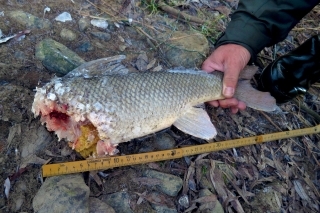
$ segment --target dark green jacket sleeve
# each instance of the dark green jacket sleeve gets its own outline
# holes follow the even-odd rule
[[[228,43],[239,44],[248,49],[251,54],[252,59],[255,60],[256,56],[263,48],[274,44],[285,39],[291,29],[315,6],[320,2],[320,0],[240,0],[238,7],[231,17],[231,21],[228,25],[226,30],[216,43],[216,47]]]

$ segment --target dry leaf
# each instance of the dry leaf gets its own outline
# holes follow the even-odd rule
[[[136,194],[150,202],[157,205],[165,206],[170,207],[174,207],[174,203],[169,199],[164,196],[164,195],[157,193],[153,192],[146,195],[141,194],[136,192]]]
[[[219,12],[227,17],[228,17],[231,12],[231,10],[226,6],[218,6],[214,8],[215,10],[219,11]]]
[[[221,176],[221,172],[217,169],[215,168],[215,164],[213,160],[211,160],[210,178],[211,181],[214,187],[217,192],[217,194],[221,197],[223,201],[227,198],[227,193],[226,188],[227,188]]]
[[[156,71],[160,71],[164,68],[160,65],[156,66],[158,67],[153,68],[153,70],[152,71],[158,72]]]
[[[89,176],[90,174],[90,176],[99,186],[100,188],[103,184],[100,177],[98,175],[98,171],[90,171]]]
[[[140,205],[143,201],[144,200],[143,196],[144,196],[146,196],[147,192],[146,190],[145,192],[144,192],[141,194],[142,196],[139,196],[138,201],[137,199],[137,204]]]
[[[155,64],[156,63],[156,59],[154,59],[150,62],[149,63],[146,68],[148,70],[152,68]]]
[[[227,189],[228,195],[228,196],[233,198],[230,202],[233,208],[239,213],[245,213],[242,206],[239,201],[234,195],[233,193],[228,190]]]
[[[272,182],[277,178],[273,176],[270,177],[262,178],[258,180],[256,180],[252,183],[251,184],[249,189],[250,191],[257,185],[261,184],[265,182]]]
[[[217,201],[217,196],[213,194],[212,195],[204,196],[199,198],[192,201],[193,203],[195,202],[200,203],[204,203],[213,202]]]
[[[5,191],[4,189],[6,197],[8,200],[9,195],[10,187],[11,189],[11,184],[9,178],[7,178],[4,183],[4,185]]]
[[[25,172],[28,170],[26,169],[28,168],[25,167],[21,168],[16,172],[13,174],[9,176],[10,181],[14,181],[18,178]]]
[[[301,181],[295,180],[293,181],[294,187],[297,193],[301,199],[309,201],[310,198],[309,197],[306,193],[303,187],[300,182]]]
[[[162,183],[162,181],[158,179],[154,178],[143,177],[139,177],[137,178],[133,178],[132,181],[139,184],[151,186],[158,185]]]
[[[152,163],[149,163],[147,164],[149,168],[154,169],[160,171],[162,170],[158,163],[150,162]]]

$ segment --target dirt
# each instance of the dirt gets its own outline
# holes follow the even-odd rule
[[[140,53],[146,52],[149,59],[154,59],[165,68],[169,67],[164,58],[160,48],[155,48],[150,43],[154,23],[163,21],[168,28],[183,30],[192,29],[205,34],[210,41],[214,41],[217,35],[223,31],[229,19],[222,16],[213,32],[206,26],[179,20],[171,14],[159,10],[153,11],[149,1],[110,0],[100,1],[58,1],[0,0],[0,12],[4,12],[5,16],[0,16],[0,28],[5,37],[27,29],[5,15],[10,11],[22,10],[38,17],[49,19],[52,24],[52,29],[32,29],[30,34],[20,41],[13,39],[0,45],[0,175],[0,212],[33,212],[32,199],[41,185],[42,180],[39,176],[41,165],[34,163],[21,169],[21,151],[30,138],[34,139],[32,129],[38,129],[41,125],[39,119],[34,119],[31,109],[35,87],[54,77],[55,73],[48,71],[39,60],[35,59],[35,45],[45,38],[51,38],[63,44],[75,52],[86,61],[125,53],[127,57],[124,63],[132,70],[136,69],[136,59]],[[267,184],[266,177],[272,180],[279,179],[282,184],[278,189],[282,196],[281,205],[284,212],[317,212],[311,205],[319,205],[320,172],[319,167],[320,151],[319,134],[288,139],[212,153],[204,159],[219,160],[233,167],[240,174],[237,178],[239,187],[255,194]],[[208,108],[214,124],[218,130],[218,136],[215,140],[220,141],[308,127],[319,123],[310,114],[303,111],[297,103],[291,102],[280,106],[283,112],[270,114],[249,109],[232,116],[228,110]],[[101,195],[124,190],[142,193],[150,188],[133,182],[132,179],[141,176],[141,172],[144,168],[155,167],[160,171],[170,173],[184,178],[189,168],[188,161],[196,161],[197,156],[153,164],[113,169],[105,172],[109,174],[103,182],[103,186],[96,183],[85,172],[85,177],[93,196],[97,197]],[[316,7],[290,34],[289,40],[279,43],[276,56],[286,53],[306,40],[309,36],[318,32],[319,14],[319,7]],[[80,18],[106,17],[111,20],[126,20],[129,15],[136,21],[118,28],[114,26],[108,30],[113,38],[107,42],[92,37],[89,32],[94,30],[93,25],[85,32],[80,32],[77,23]],[[51,132],[48,145],[36,151],[38,157],[55,163],[81,159],[79,155],[68,148],[67,143],[58,140]],[[218,10],[223,15],[228,15],[233,8],[234,1],[227,1],[215,9],[194,3],[186,3],[181,1],[176,8],[195,16],[208,17]],[[317,83],[300,102],[318,113],[320,109],[318,85]],[[171,134],[175,137],[177,146],[201,144],[206,141],[192,138],[171,127]],[[142,144],[140,139],[120,146],[120,152],[127,154],[137,153]],[[62,40],[59,33],[65,28],[74,31],[78,37],[75,41]],[[260,54],[261,64],[265,65],[271,61],[273,54],[273,48],[267,48]],[[291,180],[299,180],[311,199],[303,201],[297,188],[292,184]],[[65,11],[71,12],[73,21],[64,23],[54,21],[55,17]],[[94,46],[94,50],[85,52],[78,50],[79,45],[89,40]],[[5,197],[3,184],[8,176],[12,182],[9,198]],[[123,52],[119,48],[123,43],[122,39],[131,39],[132,45]],[[146,201],[141,207],[131,206],[140,212],[151,210],[150,205]],[[197,191],[187,191],[191,200],[197,198]],[[177,203],[179,197],[170,198],[182,213],[183,208]],[[233,184],[227,186],[236,195],[241,197]],[[139,196],[131,196],[132,203],[136,203]],[[24,201],[20,208],[16,207],[18,199]],[[134,26],[141,27],[145,33],[141,33]],[[49,7],[51,11],[44,13],[44,7]],[[199,181],[195,175],[196,187],[199,187]],[[151,137],[144,140],[153,141]],[[243,203],[243,199],[238,199]]]

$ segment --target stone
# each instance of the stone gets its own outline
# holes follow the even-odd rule
[[[169,39],[167,35],[161,35],[163,41],[161,46],[167,61],[174,67],[180,67],[191,68],[200,67],[209,52],[209,46],[208,41],[205,36],[199,33],[191,32],[174,31],[176,32],[171,33]]]
[[[117,192],[110,194],[106,195],[102,197],[102,201],[106,202],[109,205],[116,211],[114,212],[129,213],[135,213],[131,210],[130,203],[130,198],[128,193],[124,191],[119,191],[121,192]]]
[[[54,40],[49,38],[50,39],[45,39],[39,42],[36,46],[36,51],[35,55],[38,60],[41,60],[43,65],[49,70],[58,74],[63,75],[64,75],[71,71],[85,62],[82,58],[62,44]]]
[[[173,175],[160,172],[153,170],[145,170],[143,173],[144,176],[160,180],[161,183],[156,185],[157,188],[162,192],[170,196],[177,196],[178,193],[181,189],[183,184],[183,180],[179,177]]]
[[[161,134],[157,134],[155,138],[155,143],[154,145],[156,149],[161,150],[171,149],[175,148],[176,143],[174,139],[167,133],[159,133]]]
[[[203,203],[202,203],[200,207],[203,209],[199,212],[201,213],[224,213],[223,207],[222,207],[221,203],[217,200],[213,202]],[[199,191],[199,195],[200,199],[202,197],[214,195],[207,189],[203,189]]]
[[[99,28],[106,29],[108,28],[108,22],[106,20],[96,19],[92,19],[90,23],[94,26]]]
[[[86,18],[81,18],[78,22],[79,30],[83,32],[85,32],[90,26],[90,21]]]
[[[61,38],[62,38],[69,41],[74,41],[77,37],[76,33],[75,33],[72,31],[68,29],[63,28],[60,33]]]
[[[127,47],[126,45],[119,45],[119,50],[123,52],[124,51],[128,48]]]
[[[63,175],[51,177],[47,178],[33,199],[32,205],[35,212],[40,213],[45,213],[49,212],[54,213],[66,212],[89,213],[89,199],[90,189],[85,183],[81,174],[72,174],[70,175]]]
[[[20,24],[24,26],[28,29],[50,29],[52,26],[51,22],[47,19],[43,19],[35,16],[29,13],[22,11],[18,10],[16,11],[12,11],[8,13],[9,17],[11,18]]]
[[[72,19],[71,14],[67,12],[64,12],[60,14],[54,19],[57,21],[61,22],[72,21]]]
[[[147,70],[147,66],[149,62],[148,61],[148,57],[146,53],[147,52],[142,52],[144,53],[139,54],[135,63],[135,67],[140,71],[145,71]]]
[[[155,208],[156,212],[163,213],[178,213],[178,211],[176,209],[170,208],[166,206],[162,206],[156,205],[153,204],[152,206],[154,210]]]
[[[14,57],[20,60],[22,60],[26,59],[26,56],[24,52],[17,50],[16,52],[15,50]]]
[[[109,33],[101,32],[90,32],[90,33],[92,36],[97,38],[106,42],[110,40],[111,39],[111,35]]]
[[[91,197],[90,196],[89,203],[89,213],[115,213],[114,209],[110,206],[105,203],[97,198]]]
[[[243,208],[246,213],[267,212],[277,213],[281,213],[281,204],[282,198],[281,194],[277,191],[273,189],[272,184],[271,185],[264,188],[253,197],[253,201],[251,203],[250,201],[250,206],[246,204],[243,205]]]
[[[44,150],[47,145],[53,140],[52,133],[48,132],[45,126],[39,124],[39,122],[33,122],[27,126],[22,125],[22,139],[20,143],[21,155],[22,159],[25,159],[29,156],[37,154],[40,151]]]
[[[86,52],[93,50],[94,50],[94,48],[89,41],[87,41],[82,43],[77,47],[77,51]]]

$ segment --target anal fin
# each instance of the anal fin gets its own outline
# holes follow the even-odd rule
[[[217,132],[209,117],[207,113],[204,109],[191,107],[191,109],[187,111],[184,115],[177,120],[172,124],[182,131],[193,136],[207,140],[209,140],[215,137],[217,133]]]

